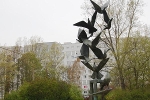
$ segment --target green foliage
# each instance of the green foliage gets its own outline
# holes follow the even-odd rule
[[[51,79],[43,78],[44,79],[39,79],[35,80],[30,83],[25,83],[20,87],[18,91],[12,92],[10,94],[6,95],[5,100],[83,100],[81,93],[81,91],[75,86],[69,84],[63,81],[60,81],[55,79]]]
[[[49,47],[48,45],[46,56],[42,61],[44,62],[43,66],[42,71],[40,74],[40,75],[45,76],[50,78],[54,78],[61,79],[64,74],[66,73],[66,69],[63,64],[62,62],[64,58],[63,48],[61,44],[56,42],[53,42],[51,46]]]
[[[143,89],[138,90],[134,90],[128,91],[130,90],[123,90],[118,89],[114,90],[108,94],[106,98],[108,99],[106,100],[150,100],[150,94],[148,90],[141,90]]]
[[[30,52],[23,54],[21,58],[19,59],[20,63],[22,66],[32,68],[37,69],[41,67],[40,61],[39,61],[34,53]]]
[[[27,89],[27,92],[26,90],[25,96],[26,96],[28,100],[61,100],[59,99],[63,100],[66,100],[68,98],[69,92],[69,85],[67,83],[60,81],[58,81],[54,79],[49,80],[47,79],[40,79],[32,82],[31,83]]]
[[[29,87],[29,83],[24,83],[19,89],[18,91],[11,91],[11,93],[10,94],[6,94],[5,97],[5,99],[3,100],[28,100],[25,94],[27,93],[27,88]]]
[[[122,73],[125,85],[126,88],[131,90],[132,89],[136,89],[145,88],[146,85],[145,84],[147,81],[148,83],[150,79],[149,75],[150,71],[150,52],[150,45],[147,44],[150,42],[150,38],[146,36],[139,35],[137,32],[135,35],[129,38],[125,38],[121,40],[120,47],[120,55],[125,56],[120,62],[122,63],[124,60],[124,62],[120,68],[122,71]],[[120,77],[117,76],[119,76],[119,72],[117,67],[114,67],[111,71],[112,73],[111,78],[112,83],[116,86],[120,85]],[[126,49],[125,46],[125,45],[127,45]]]
[[[35,78],[35,74],[37,74],[38,70],[41,69],[41,64],[37,57],[36,56],[33,52],[30,52],[23,54],[21,58],[18,59],[18,64],[20,69],[21,67],[22,71],[21,70],[22,79],[21,80],[23,81],[30,82]]]
[[[18,92],[19,91],[12,91],[11,94],[6,94],[5,96],[5,100],[21,100],[21,98]]]
[[[27,98],[25,94],[27,93],[27,90],[30,84],[26,82],[24,82],[24,84],[19,88],[18,92],[20,99],[15,99],[18,100],[28,100],[25,98]]]
[[[70,97],[70,99],[68,100],[83,100],[82,93],[81,95],[81,90],[76,86],[75,85],[71,85],[69,93]]]

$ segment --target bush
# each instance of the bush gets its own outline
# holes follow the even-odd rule
[[[143,89],[139,90],[140,89],[136,90],[128,91],[130,90],[125,90],[115,89],[117,90],[113,90],[106,96],[107,100],[150,100],[150,92],[147,91],[149,90],[141,90]]]
[[[73,85],[71,85],[69,92],[70,97],[69,100],[83,100],[83,97],[81,91],[77,86]]]
[[[11,94],[6,94],[4,99],[7,100],[21,100],[21,98],[18,92],[16,91],[12,91]]]
[[[27,89],[29,85],[29,83],[24,83],[19,89],[18,91],[13,91],[9,94],[6,94],[4,100],[28,100],[26,96],[25,98],[25,93],[27,93]]]
[[[29,86],[27,89],[27,90],[25,94],[25,98],[26,96],[28,100],[67,100],[67,99],[69,96],[69,91],[70,85],[69,85],[66,83],[62,81],[60,81],[53,79],[49,80],[47,79],[41,79],[39,80],[33,81]]]
[[[72,85],[69,84],[63,81],[59,81],[55,79],[40,79],[33,81],[30,83],[26,83],[20,87],[18,91],[11,92],[10,94],[6,95],[6,96],[5,100],[83,100],[83,98],[81,92],[76,86]]]

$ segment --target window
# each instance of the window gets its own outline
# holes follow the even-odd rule
[[[83,80],[82,83],[84,85],[86,85],[86,80]]]
[[[84,91],[84,93],[87,93],[87,91]]]
[[[76,55],[80,55],[80,51],[76,51]]]
[[[75,51],[71,51],[71,55],[74,56],[75,55]]]

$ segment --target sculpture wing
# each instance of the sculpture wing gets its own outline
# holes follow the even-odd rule
[[[95,77],[96,73],[97,72],[93,72],[91,76],[92,79],[95,79],[96,75]]]
[[[107,52],[111,49],[110,48],[106,50],[104,50],[104,58],[108,57],[107,56]]]
[[[84,42],[81,40],[86,39],[87,39],[87,35],[85,31],[80,29],[78,31],[78,37],[79,41],[82,41],[80,43]]]
[[[103,76],[99,71],[97,75],[99,75],[97,77],[99,78],[97,79],[101,79]]]
[[[111,27],[111,23],[113,19],[114,18],[111,18],[108,23],[109,30]]]
[[[100,79],[104,76],[99,72],[93,72],[92,76],[90,77],[93,79],[98,78],[96,79]]]
[[[100,40],[100,36],[102,32],[100,32],[92,42],[92,47],[96,47]]]
[[[82,31],[79,27],[77,38],[78,36],[78,39],[76,39],[78,42],[82,43],[82,41],[80,37],[82,36],[80,36]]]
[[[101,8],[101,7],[91,0],[90,0],[93,5],[94,9],[99,13],[101,14],[102,13]]]
[[[72,25],[77,26],[83,27],[89,29],[89,32],[92,33],[97,31],[97,29],[90,24],[89,24],[84,21],[79,21],[81,22],[78,22]]]
[[[85,40],[84,38],[83,43],[89,47],[93,46],[92,45],[92,42],[90,40],[86,39]]]
[[[91,25],[94,26],[97,14],[97,11],[95,11],[92,17],[91,21]]]
[[[110,29],[111,27],[111,23],[113,18],[111,18],[108,23],[107,25],[103,25],[105,26],[104,31],[106,29]]]
[[[82,21],[78,22],[72,25],[77,26],[88,28],[89,28],[88,22],[87,24],[85,21]]]
[[[81,55],[82,56],[78,56],[79,58],[85,60],[85,57]]]
[[[83,44],[80,50],[81,55],[86,57],[89,58],[89,47],[87,45]]]
[[[85,62],[87,62],[91,60],[87,57],[80,55],[82,56],[79,56],[77,57],[83,60],[85,60]]]
[[[82,61],[81,61],[86,67],[93,71],[93,68],[88,62],[86,63]]]
[[[97,72],[101,70],[107,62],[109,59],[108,57],[107,59],[103,59],[99,64],[96,70]]]
[[[101,10],[103,10],[108,7],[108,6],[110,2],[110,0],[108,0],[102,7],[101,5]]]
[[[102,52],[99,48],[95,47],[96,48],[91,48],[91,49],[93,52],[98,58],[99,59],[103,59],[104,57],[103,53]]]
[[[110,19],[109,18],[107,13],[105,9],[103,11],[104,21],[108,24]]]

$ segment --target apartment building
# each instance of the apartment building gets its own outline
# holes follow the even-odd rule
[[[80,55],[80,51],[82,44],[83,43],[77,43],[79,42],[73,43],[67,42],[63,44],[62,43],[63,49],[64,47],[63,51],[65,55],[64,60],[63,61],[65,66],[69,66],[68,67],[73,65],[74,61],[78,58],[76,57]],[[83,68],[81,72],[80,79],[80,83],[81,83],[80,87],[81,87],[83,91],[83,95],[87,95],[89,89],[88,84],[88,83],[90,79],[89,74],[90,74],[90,70],[88,70],[80,61],[80,66],[84,67]]]
[[[64,51],[65,56],[63,61],[65,66],[72,66],[72,65],[77,58],[78,55],[80,55],[80,49],[82,45],[81,43],[73,43],[67,42],[63,44],[62,43],[63,49],[63,53]]]
[[[77,43],[79,42],[73,43],[67,42],[63,44],[62,43],[63,49],[64,47],[63,51],[65,55],[65,57],[63,61],[65,66],[72,66],[74,62],[77,58],[77,56],[81,55],[80,52],[80,48],[81,50],[82,43]],[[88,96],[90,88],[90,83],[92,71],[85,66],[80,62],[80,65],[84,67],[82,71],[81,72],[80,80],[81,82],[82,93],[85,97]],[[100,47],[103,52],[104,52],[105,49],[107,49],[107,47],[105,43],[101,42],[98,44],[99,49]],[[90,50],[89,55],[93,57],[95,57],[94,53]],[[102,72],[103,75],[106,73]],[[92,61],[91,64],[92,66]]]

